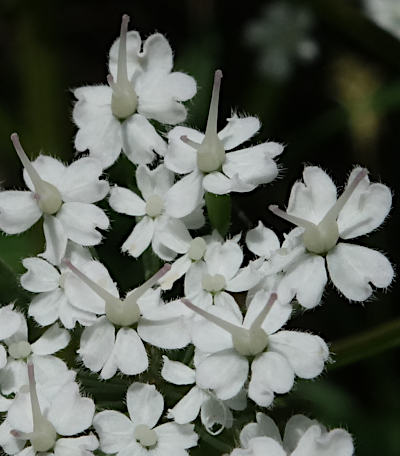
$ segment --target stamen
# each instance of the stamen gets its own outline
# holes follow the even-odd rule
[[[56,187],[42,179],[28,158],[22,147],[17,133],[13,133],[11,136],[11,140],[14,146],[16,152],[23,166],[27,172],[31,180],[35,190],[35,194],[34,196],[37,201],[40,208],[44,213],[53,214],[58,211],[62,204],[62,198],[60,193]]]
[[[299,217],[289,214],[286,212],[282,210],[276,205],[271,205],[267,208],[272,212],[279,217],[297,226],[307,229],[315,229],[318,227],[315,224]]]
[[[271,310],[272,306],[276,302],[277,298],[277,294],[275,293],[271,293],[270,297],[267,303],[253,322],[251,326],[250,330],[254,330],[261,327],[267,316]]]
[[[200,146],[200,143],[198,143],[190,139],[185,135],[182,135],[180,138],[182,142],[183,142],[188,145],[197,150]]]
[[[218,106],[222,74],[222,70],[216,70],[214,78],[214,82],[207,123],[205,135],[201,145],[197,149],[197,163],[199,170],[205,173],[209,173],[218,170],[225,161],[225,151],[222,143],[217,134]]]
[[[33,432],[29,433],[21,432],[17,430],[11,430],[10,433],[15,437],[19,439],[30,440],[33,448],[36,452],[46,452],[53,448],[57,438],[57,434],[55,429],[51,422],[45,418],[42,414],[37,394],[36,385],[34,374],[34,365],[29,361],[27,365],[28,371],[29,387],[33,425]]]
[[[137,110],[138,100],[137,95],[128,77],[127,60],[127,37],[129,18],[125,13],[122,18],[119,44],[118,51],[117,76],[117,81],[115,82],[111,75],[107,75],[107,81],[113,91],[111,105],[112,113],[122,121],[132,115]]]
[[[363,179],[368,173],[368,169],[361,169],[350,185],[345,188],[344,192],[340,196],[333,207],[332,207],[324,217],[324,219],[334,219],[336,220],[340,212],[355,190],[360,183]]]
[[[248,332],[246,329],[226,321],[221,318],[206,311],[196,306],[191,301],[186,298],[182,298],[181,301],[188,307],[193,311],[197,313],[209,321],[210,321],[222,329],[223,329],[229,333],[233,336],[240,335],[244,335]]]

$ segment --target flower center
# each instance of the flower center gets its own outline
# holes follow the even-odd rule
[[[15,359],[22,359],[26,358],[32,353],[31,346],[27,341],[20,341],[10,344],[8,348],[8,351],[11,357]]]
[[[155,194],[153,194],[147,199],[146,204],[146,214],[151,217],[155,217],[159,216],[162,212],[164,208],[164,205],[163,200],[159,195]]]
[[[266,317],[277,299],[276,293],[271,293],[269,300],[257,316],[249,328],[245,328],[231,323],[196,306],[187,299],[183,297],[182,301],[186,306],[221,328],[231,334],[233,345],[237,352],[244,356],[254,356],[264,351],[268,344],[268,335],[261,327]]]
[[[24,151],[21,145],[17,134],[13,133],[11,137],[14,147],[18,156],[29,176],[35,189],[35,197],[37,200],[38,205],[42,212],[49,214],[54,214],[59,210],[62,204],[62,198],[58,189],[51,184],[41,179],[38,173],[31,163]]]
[[[111,107],[113,115],[119,119],[123,120],[132,115],[136,111],[138,103],[138,97],[128,77],[127,68],[127,47],[126,43],[128,26],[129,20],[129,16],[125,14],[122,18],[118,53],[117,76],[117,81],[115,82],[112,75],[108,75],[107,80],[112,90],[112,94]]]
[[[219,292],[224,289],[225,289],[226,285],[226,281],[223,275],[219,274],[212,275],[208,274],[205,274],[202,279],[202,286],[204,290],[209,292],[211,293],[215,293]]]
[[[34,376],[34,366],[29,361],[27,365],[28,369],[29,387],[32,413],[33,427],[33,432],[28,433],[24,433],[17,430],[12,430],[11,433],[15,438],[26,440],[30,440],[32,446],[35,452],[46,452],[53,448],[57,438],[57,434],[55,429],[51,422],[45,418],[42,414],[39,403],[36,388],[36,384]]]
[[[317,254],[325,254],[335,246],[339,238],[339,233],[337,221],[340,212],[359,184],[367,174],[367,169],[362,169],[356,176],[353,181],[349,184],[333,206],[328,211],[320,222],[316,224],[296,216],[286,213],[273,204],[268,208],[276,215],[300,227],[304,228],[303,238],[304,246],[309,252]]]
[[[197,163],[198,169],[204,173],[209,173],[220,169],[225,160],[225,150],[223,145],[217,134],[218,106],[220,89],[222,74],[221,70],[216,70],[214,78],[214,82],[208,117],[206,130],[204,138],[201,144],[199,144],[191,140],[186,136],[182,136],[181,140],[197,150]]]
[[[158,440],[158,437],[156,433],[153,429],[151,429],[146,425],[142,424],[138,424],[140,425],[137,425],[134,432],[134,436],[137,441],[143,446],[146,447],[150,447],[155,446]]]
[[[69,268],[90,288],[105,301],[105,308],[107,319],[114,324],[119,326],[128,327],[137,322],[140,318],[140,310],[137,301],[144,293],[157,283],[160,278],[172,267],[168,264],[165,264],[161,269],[143,284],[135,289],[128,293],[124,300],[122,300],[114,296],[79,270],[68,260],[64,258],[63,263]]]
[[[188,255],[191,260],[196,261],[200,260],[204,255],[207,246],[206,243],[203,238],[199,237],[196,237],[191,241],[190,246],[188,251]]]

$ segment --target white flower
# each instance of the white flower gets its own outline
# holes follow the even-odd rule
[[[244,410],[247,404],[246,395],[243,390],[236,396],[230,400],[222,401],[217,398],[213,392],[201,388],[196,385],[172,408],[168,410],[168,417],[180,424],[185,424],[194,421],[199,413],[203,424],[209,433],[213,435],[218,435],[226,428],[231,428],[233,423],[233,418],[231,410]],[[195,376],[195,370],[178,361],[170,361],[167,356],[163,356],[163,367],[161,373],[162,377],[169,382],[178,385],[190,385],[196,383]],[[194,360],[195,368],[199,363],[199,356],[195,355]]]
[[[151,243],[153,251],[161,258],[167,261],[171,260],[175,257],[177,252],[181,252],[191,237],[187,228],[200,228],[204,223],[204,218],[200,207],[191,209],[192,215],[188,212],[176,218],[175,214],[178,210],[180,203],[175,191],[177,184],[173,185],[174,174],[162,165],[152,170],[148,169],[146,165],[140,165],[136,172],[137,185],[142,194],[143,199],[129,189],[116,186],[112,188],[109,201],[110,206],[116,211],[132,216],[142,216],[141,220],[135,225],[134,229],[122,246],[122,250],[138,258]]]
[[[42,394],[40,389],[36,390],[36,383],[34,373],[34,365],[30,362],[28,366],[29,390],[20,390],[8,410],[7,417],[1,426],[8,427],[11,431],[8,439],[1,443],[10,449],[9,454],[14,454],[23,448],[26,441],[30,441],[31,449],[25,448],[26,453],[33,455],[37,452],[46,452],[54,448],[55,456],[66,456],[70,453],[69,448],[81,447],[95,450],[97,447],[97,440],[92,436],[87,436],[85,443],[76,439],[66,439],[57,446],[58,435],[65,436],[72,436],[80,433],[91,426],[95,408],[93,401],[88,398],[80,397],[79,388],[75,382],[69,382],[63,385],[52,398]]]
[[[205,251],[203,259],[192,263],[190,269],[186,272],[184,286],[185,296],[197,305],[204,308],[212,303],[221,304],[228,302],[233,299],[226,291],[236,292],[248,290],[258,282],[261,277],[251,263],[247,266],[242,268],[243,254],[242,250],[238,243],[240,236],[223,242],[211,242]]]
[[[108,410],[96,414],[93,424],[100,438],[100,449],[107,454],[140,456],[150,454],[154,456],[178,455],[188,455],[186,449],[196,446],[198,437],[194,430],[194,426],[190,424],[167,423],[156,426],[163,412],[164,402],[162,395],[157,391],[154,385],[139,383],[134,382],[128,389],[126,400],[129,417],[119,412]]]
[[[152,162],[154,158],[154,151],[163,156],[167,146],[148,119],[153,119],[161,123],[176,124],[185,120],[187,111],[181,102],[191,99],[196,94],[196,84],[193,78],[180,72],[171,72],[173,65],[172,51],[166,38],[158,33],[151,35],[143,44],[143,51],[140,35],[135,31],[127,32],[129,16],[123,15],[120,38],[115,41],[110,50],[108,86],[102,85],[77,88],[74,93],[78,100],[73,111],[73,119],[79,129],[75,139],[75,146],[78,151],[89,149],[90,153],[101,161],[104,168],[111,166],[117,159],[122,149],[130,160],[136,164],[144,164]]]
[[[198,322],[193,330],[193,344],[202,351],[211,354],[201,362],[196,371],[196,384],[201,387],[214,390],[218,398],[225,400],[233,397],[239,392],[247,380],[249,368],[248,356],[252,357],[251,366],[251,377],[247,395],[259,405],[265,407],[271,405],[275,393],[284,394],[292,389],[295,373],[298,377],[310,379],[320,374],[329,355],[328,347],[320,337],[302,332],[279,330],[288,320],[292,309],[290,304],[273,305],[277,298],[276,294],[259,290],[249,304],[244,320],[239,308],[233,300],[211,307],[206,311],[197,307],[187,300],[182,300],[186,305],[204,318],[203,322]]]
[[[229,119],[226,127],[217,134],[217,117],[220,82],[222,74],[218,69],[215,74],[214,85],[208,120],[205,134],[189,128],[177,126],[168,133],[169,144],[165,159],[165,166],[176,173],[187,174],[176,186],[177,197],[181,200],[179,211],[175,213],[176,218],[195,208],[203,197],[205,191],[217,194],[226,194],[232,192],[247,192],[255,189],[258,185],[270,182],[277,176],[278,172],[277,166],[273,159],[283,151],[283,146],[273,142],[268,142],[247,148],[229,152],[252,137],[260,129],[260,121],[254,117],[246,117],[242,118],[234,115]]]
[[[74,266],[69,260],[64,260],[64,264],[70,268],[81,281],[81,286],[73,287],[74,295],[73,300],[79,306],[87,300],[87,295],[84,290],[88,288],[95,292],[102,301],[104,310],[97,312],[105,315],[97,319],[95,323],[83,330],[78,351],[84,365],[94,372],[100,372],[100,376],[105,379],[113,377],[118,369],[123,373],[129,375],[136,375],[146,370],[148,366],[148,360],[147,353],[141,338],[165,349],[182,348],[190,342],[190,335],[186,327],[184,316],[187,311],[181,303],[177,305],[173,303],[164,304],[160,302],[159,292],[155,292],[146,297],[145,293],[156,283],[170,267],[166,264],[160,271],[139,287],[129,292],[123,300],[119,299],[118,289],[113,283],[104,267],[100,271],[98,267],[87,270],[88,276]],[[137,323],[137,331],[131,327]],[[121,327],[116,330],[115,326]]]
[[[384,220],[390,210],[392,197],[389,188],[379,183],[370,184],[366,169],[355,168],[350,175],[346,188],[340,197],[336,197],[336,187],[328,175],[318,167],[305,167],[303,174],[304,183],[298,182],[293,186],[290,197],[287,212],[282,211],[275,206],[269,208],[277,215],[300,227],[289,235],[287,240],[291,250],[297,251],[295,260],[287,262],[285,269],[286,274],[281,283],[282,291],[289,290],[304,307],[311,308],[319,303],[327,280],[325,265],[325,258],[331,280],[341,293],[350,300],[363,301],[370,297],[372,290],[370,283],[379,288],[389,287],[394,275],[392,266],[383,254],[365,247],[348,243],[338,242],[339,238],[347,240],[369,233],[378,227]]]
[[[41,255],[54,264],[58,264],[65,253],[68,239],[85,246],[98,245],[101,241],[102,237],[97,228],[104,229],[109,228],[109,221],[104,211],[93,204],[103,199],[109,191],[109,186],[107,182],[99,179],[102,173],[100,161],[86,157],[80,159],[67,166],[54,158],[41,155],[31,163],[20,145],[18,135],[14,133],[11,137],[16,151],[24,167],[24,180],[30,191],[0,191],[0,229],[8,234],[15,234],[23,232],[29,228],[43,216],[44,221],[43,226],[46,242],[46,251]]]
[[[272,419],[259,411],[256,416],[257,423],[250,423],[244,426],[240,434],[240,440],[241,448],[236,448],[231,452],[231,456],[343,456],[351,456],[354,452],[354,448],[351,436],[348,432],[343,429],[335,429],[328,432],[325,427],[317,422],[302,415],[293,415],[286,424],[283,441],[278,428]]]
[[[78,321],[82,326],[88,326],[94,323],[97,318],[96,313],[104,312],[104,302],[92,291],[86,287],[82,290],[82,286],[77,286],[77,282],[81,283],[68,268],[62,265],[55,267],[41,258],[25,258],[22,262],[27,272],[21,276],[21,284],[25,289],[38,294],[32,300],[29,306],[28,312],[40,325],[44,326],[54,323],[58,318],[65,328],[73,329]],[[86,273],[86,269],[106,269],[99,262],[93,261],[89,251],[77,245],[70,243],[67,249],[67,256]],[[75,299],[76,294],[81,298],[79,300]],[[81,299],[83,295],[86,299]]]

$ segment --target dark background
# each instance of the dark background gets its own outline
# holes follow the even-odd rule
[[[224,74],[220,105],[220,125],[232,110],[259,116],[263,124],[257,140],[271,139],[288,145],[280,160],[282,170],[280,179],[247,195],[234,195],[231,234],[254,227],[258,220],[282,233],[290,228],[285,222],[276,219],[266,210],[269,204],[276,203],[283,207],[287,202],[291,186],[301,175],[304,164],[318,165],[327,170],[339,186],[343,186],[354,164],[368,167],[372,181],[381,181],[394,190],[394,208],[397,204],[400,112],[400,41],[367,19],[359,2],[340,0],[321,0],[287,1],[290,7],[306,6],[313,18],[314,24],[309,33],[318,47],[318,55],[310,62],[294,61],[290,76],[277,79],[261,72],[258,63],[262,46],[274,46],[268,42],[259,47],[249,44],[244,37],[249,23],[260,20],[264,8],[273,2],[248,1],[234,7],[233,2],[210,0],[165,1],[65,2],[0,0],[0,182],[3,189],[22,188],[21,168],[9,140],[10,133],[17,130],[29,156],[34,157],[41,151],[69,161],[74,157],[73,138],[76,130],[71,121],[73,101],[72,88],[105,82],[108,49],[119,32],[121,16],[125,12],[131,16],[130,29],[138,29],[144,38],[155,31],[166,34],[175,53],[175,69],[185,71],[196,78],[199,88],[197,96],[188,103],[189,115],[186,124],[204,129],[214,69],[221,68]],[[332,368],[317,381],[298,382],[295,392],[270,412],[283,424],[291,414],[303,412],[331,427],[344,426],[355,438],[358,455],[398,455],[400,446],[399,425],[399,350],[391,349],[343,367]],[[336,341],[399,318],[398,288],[394,285],[386,292],[378,291],[371,300],[363,305],[348,303],[329,285],[322,306],[292,321],[292,327],[306,328],[330,341]],[[138,263],[135,259],[119,254],[119,247],[133,226],[131,221],[109,211],[114,223],[112,233],[98,252],[123,290],[131,288],[141,280]],[[0,257],[18,274],[23,272],[21,259],[43,251],[41,228],[39,224],[20,236],[0,236]],[[394,265],[399,263],[398,210],[394,209],[382,229],[356,242],[374,247],[387,254]],[[133,171],[122,158],[109,172],[113,181],[128,178]],[[291,41],[290,31],[295,28],[289,23],[284,26],[277,42]],[[1,300],[12,299],[6,283],[2,283]]]

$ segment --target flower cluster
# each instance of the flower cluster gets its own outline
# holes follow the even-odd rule
[[[193,77],[173,70],[173,53],[165,37],[157,33],[142,42],[139,33],[128,30],[129,16],[122,17],[121,33],[110,49],[108,84],[76,89],[73,118],[78,129],[75,139],[76,151],[86,153],[67,166],[55,158],[42,155],[31,162],[14,133],[11,138],[23,168],[25,182],[29,190],[4,190],[0,192],[0,230],[9,235],[23,232],[42,218],[46,245],[42,254],[22,261],[26,271],[20,278],[21,286],[33,295],[28,305],[2,303],[0,310],[0,410],[5,416],[0,428],[0,445],[8,455],[28,456],[43,452],[57,456],[90,455],[98,448],[105,454],[134,455],[186,454],[200,440],[193,422],[200,423],[214,436],[235,425],[236,417],[250,404],[272,408],[275,396],[289,393],[297,378],[312,379],[320,375],[330,358],[328,344],[318,335],[285,328],[296,302],[308,310],[320,304],[329,277],[341,294],[351,301],[366,301],[375,288],[388,288],[393,278],[393,268],[383,253],[346,241],[368,233],[380,226],[391,208],[391,192],[384,184],[370,183],[367,170],[355,166],[340,197],[331,178],[319,167],[306,166],[302,181],[294,183],[286,211],[270,205],[271,212],[295,225],[281,244],[276,234],[261,223],[246,233],[225,237],[207,225],[214,209],[207,202],[208,197],[248,192],[275,179],[278,173],[277,159],[285,147],[275,142],[257,143],[251,139],[261,129],[258,118],[232,114],[223,130],[217,131],[218,105],[223,72],[216,70],[205,133],[180,124],[187,118],[184,103],[197,93]],[[245,425],[240,434],[240,448],[232,449],[232,456],[260,454],[304,456],[330,454],[345,456],[353,454],[352,438],[344,429],[328,431],[321,425],[299,414],[288,420],[283,440],[273,420],[259,411],[256,422]],[[111,209],[132,217],[132,232],[122,244],[120,250],[139,260],[148,248],[165,264],[146,281],[123,296],[92,247],[98,245],[111,223],[105,211],[95,204],[106,198]],[[110,381],[96,384],[105,391],[121,373],[126,380],[126,403],[114,410],[85,396],[85,377]],[[109,184],[105,170],[112,166],[122,151],[137,168],[129,188]],[[28,331],[35,324],[41,327],[41,336],[34,341]],[[77,362],[54,353],[73,349]],[[176,298],[166,302],[166,290],[172,290]],[[179,350],[169,352],[161,357],[161,350]]]

